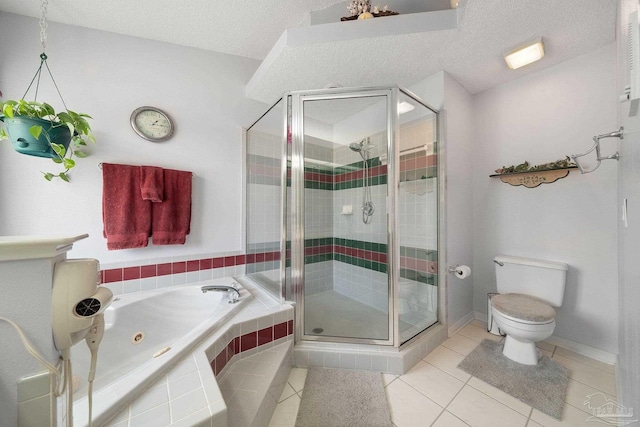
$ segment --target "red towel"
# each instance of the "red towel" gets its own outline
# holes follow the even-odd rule
[[[160,203],[152,203],[152,237],[154,245],[184,244],[186,240],[186,235],[190,233],[191,207],[192,179],[192,173],[188,172],[168,169],[163,169],[164,181],[164,200]]]
[[[140,186],[141,196],[143,200],[149,200],[153,202],[162,202],[164,189],[163,169],[159,167],[149,166],[140,166],[141,182]]]
[[[103,179],[103,234],[107,241],[107,249],[112,250],[143,247],[147,246],[151,223],[151,202],[142,199],[140,195],[140,167],[124,165],[102,163]]]

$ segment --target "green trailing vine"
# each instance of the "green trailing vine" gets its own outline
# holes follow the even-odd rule
[[[59,178],[66,182],[70,181],[68,173],[77,164],[73,157],[82,158],[87,157],[87,153],[82,149],[87,145],[87,141],[96,143],[90,126],[86,119],[91,119],[89,115],[82,113],[77,113],[69,110],[56,113],[54,108],[49,104],[21,99],[17,101],[9,100],[0,103],[0,110],[5,117],[12,118],[16,116],[23,116],[47,120],[52,123],[52,128],[66,126],[72,135],[68,150],[61,144],[52,141],[48,131],[41,126],[35,125],[30,128],[29,132],[34,138],[38,139],[40,135],[44,135],[54,154],[52,158],[53,162],[62,166],[65,170],[59,173],[43,172],[44,178],[49,181],[55,178]],[[4,127],[0,131],[0,140],[7,139],[8,135]]]
[[[518,165],[514,165],[507,167],[503,166],[502,168],[496,170],[495,172],[499,174],[506,174],[528,172],[547,171],[549,170],[564,169],[572,167],[578,167],[568,156],[564,159],[558,160],[554,162],[547,163],[534,166],[530,166],[526,160],[524,163]]]

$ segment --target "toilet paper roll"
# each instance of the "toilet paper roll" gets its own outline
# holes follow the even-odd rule
[[[471,273],[471,268],[465,265],[461,265],[456,267],[455,272],[456,277],[460,279],[464,279],[470,275]]]

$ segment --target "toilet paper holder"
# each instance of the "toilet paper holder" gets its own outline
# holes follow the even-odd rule
[[[468,266],[464,265],[457,265],[454,267],[449,266],[448,271],[450,273],[454,273],[458,278],[463,279],[467,277],[471,274],[471,270]]]

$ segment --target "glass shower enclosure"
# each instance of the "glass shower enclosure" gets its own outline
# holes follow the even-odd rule
[[[334,89],[289,92],[246,131],[246,203],[247,223],[246,246],[246,275],[280,299],[294,302],[296,307],[296,340],[341,342],[399,346],[438,321],[438,112],[404,89],[390,88]]]

